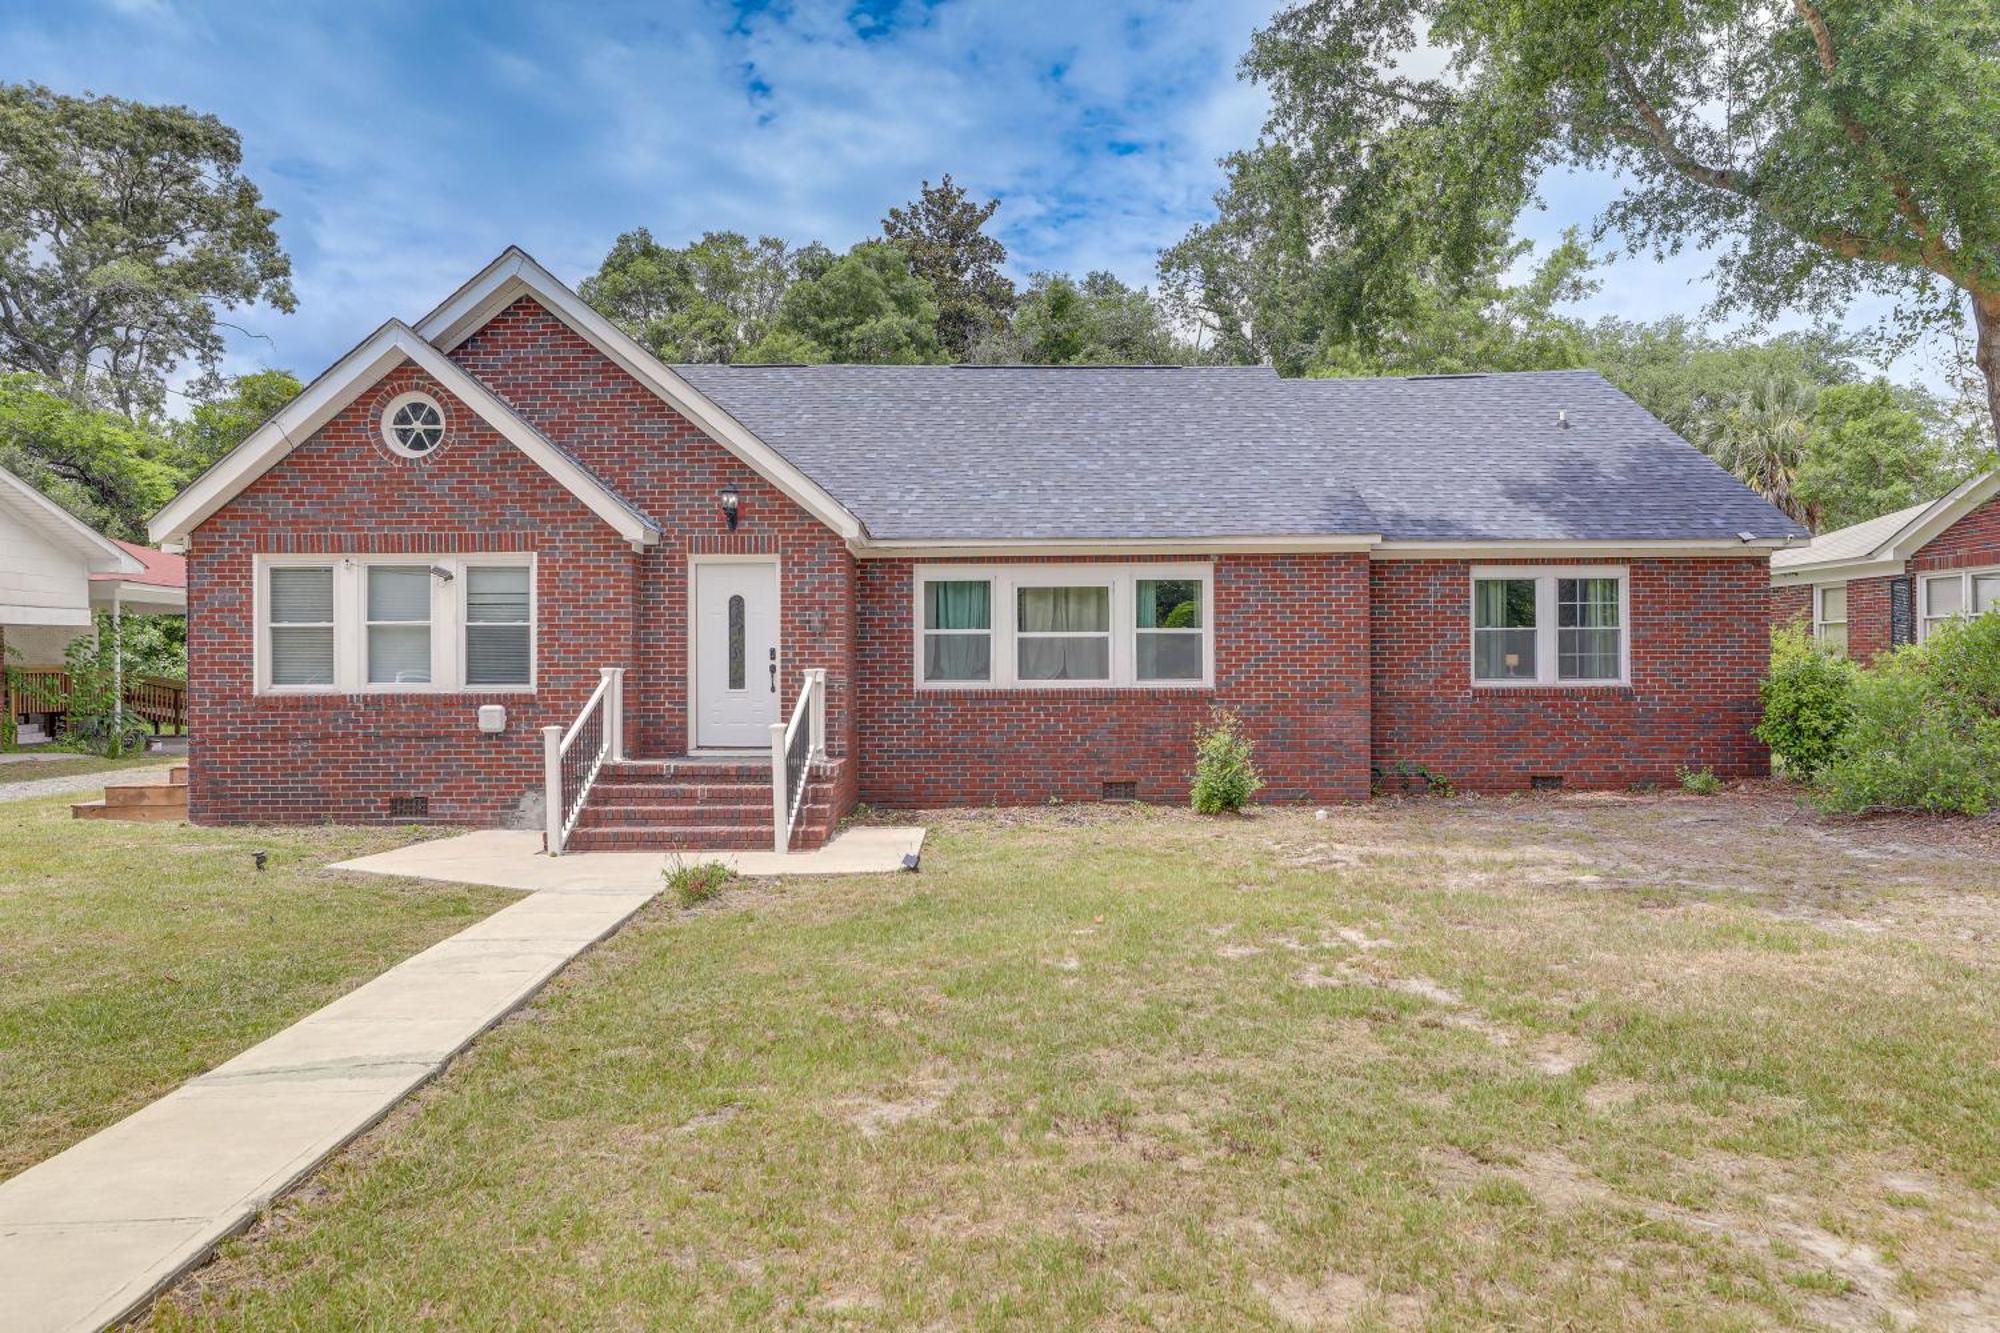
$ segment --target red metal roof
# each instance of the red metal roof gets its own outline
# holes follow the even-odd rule
[[[92,574],[92,581],[119,581],[137,584],[186,589],[186,566],[184,557],[126,541],[110,539],[119,547],[143,562],[145,570],[137,574],[106,573]]]

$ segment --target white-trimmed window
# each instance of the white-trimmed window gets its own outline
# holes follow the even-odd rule
[[[992,585],[989,579],[939,579],[925,581],[921,595],[923,610],[920,673],[923,680],[931,682],[966,683],[988,682],[992,676]]]
[[[1919,577],[1920,621],[1923,636],[1927,637],[1931,630],[1951,620],[1980,615],[1993,610],[2000,610],[2000,568],[1923,575]]]
[[[435,399],[419,390],[397,394],[384,408],[381,420],[383,439],[391,450],[406,457],[419,458],[429,455],[442,443],[445,427],[443,411]]]
[[[258,623],[256,677],[259,692],[435,692],[534,689],[535,565],[530,554],[492,555],[326,557],[262,556],[256,560]]]
[[[1814,635],[1819,644],[1829,652],[1844,657],[1848,652],[1848,588],[1846,583],[1818,585],[1814,590]]]
[[[1060,689],[1095,686],[1202,687],[1213,682],[1212,565],[1118,564],[1045,565],[1025,564],[1016,566],[919,566],[914,574],[915,680],[924,689],[1007,687]]]
[[[1475,685],[1486,686],[1623,684],[1629,679],[1628,574],[1623,567],[1473,567],[1471,587],[1471,670]]]
[[[324,564],[276,567],[269,570],[265,602],[267,609],[263,679],[277,687],[331,687],[336,678],[334,568]]]

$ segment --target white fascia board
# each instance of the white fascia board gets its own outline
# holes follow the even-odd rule
[[[1900,576],[1908,570],[1904,560],[1854,558],[1813,565],[1773,567],[1770,586],[1779,587],[1843,582],[1854,579]]]
[[[648,544],[658,541],[659,531],[637,516],[576,463],[554,447],[494,395],[406,325],[392,319],[355,348],[155,516],[148,528],[154,542],[184,548],[192,531],[406,359],[416,364],[533,460],[629,541]]]
[[[1971,479],[1956,488],[1870,554],[1878,557],[1906,560],[1960,519],[2000,493],[2000,471],[1994,471]]]
[[[21,478],[0,468],[0,485],[10,506],[37,530],[59,545],[68,548],[84,559],[89,570],[94,573],[143,573],[144,563],[95,530]]]
[[[141,613],[185,611],[186,605],[186,589],[124,580],[98,580],[91,583],[91,600],[94,606],[109,607],[115,598],[125,610]]]
[[[672,408],[821,522],[850,542],[866,539],[862,522],[808,476],[592,307],[519,248],[511,247],[416,324],[417,333],[448,354],[521,296],[527,294]]]
[[[1772,551],[1786,546],[1785,538],[1761,538],[1746,542],[1739,539],[1691,539],[1615,541],[1581,541],[1569,540],[1465,542],[1439,541],[1385,541],[1373,549],[1375,559],[1470,559],[1474,560],[1666,557],[1731,557],[1768,559]]]
[[[1031,557],[1110,557],[1152,555],[1211,555],[1265,553],[1316,553],[1369,552],[1380,539],[1372,534],[1328,536],[1242,536],[1178,539],[1000,539],[978,540],[906,539],[850,541],[849,550],[862,559],[918,558],[937,559]]]

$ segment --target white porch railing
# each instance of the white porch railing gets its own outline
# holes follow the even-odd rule
[[[590,789],[604,761],[623,761],[623,668],[602,667],[600,682],[574,722],[566,729],[552,724],[541,729],[544,741],[546,849],[550,856],[559,856],[582,811]]]
[[[804,683],[789,722],[771,724],[771,754],[775,852],[788,852],[813,765],[825,757],[826,670],[811,669],[804,672]]]

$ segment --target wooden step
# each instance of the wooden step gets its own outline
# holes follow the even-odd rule
[[[169,784],[185,787],[188,782],[189,765],[179,764],[171,767],[169,771]]]
[[[95,819],[140,822],[163,822],[184,821],[188,815],[185,805],[110,805],[102,800],[71,804],[72,817],[78,819]]]
[[[185,811],[188,801],[188,788],[183,784],[150,783],[142,784],[105,785],[105,804],[112,807],[160,806],[175,806]]]

